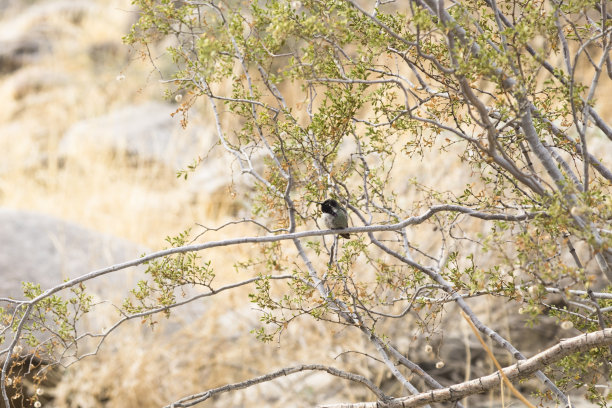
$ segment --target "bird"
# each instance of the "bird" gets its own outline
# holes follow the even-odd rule
[[[348,218],[346,210],[334,199],[328,199],[321,203],[322,219],[327,228],[332,229],[343,229],[348,227]],[[347,232],[339,235],[347,240],[350,236]]]

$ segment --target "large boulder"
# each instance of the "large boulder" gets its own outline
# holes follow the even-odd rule
[[[15,71],[25,65],[30,64],[38,60],[42,54],[48,54],[51,50],[51,45],[48,40],[41,36],[26,36],[9,40],[0,40],[0,74],[5,74]]]
[[[178,119],[171,116],[178,107],[166,103],[158,102],[148,102],[141,105],[126,106],[99,117],[78,122],[69,129],[62,139],[59,146],[59,155],[65,157],[77,157],[86,156],[86,153],[100,154],[109,152],[134,157],[139,161],[153,161],[161,163],[173,168],[187,167],[206,147],[210,148],[211,139],[206,129],[190,127],[184,130]]]
[[[78,2],[67,0],[51,1],[30,7],[24,7],[24,4],[12,4],[0,26],[0,74],[6,74],[17,70],[22,67],[35,63],[54,52],[54,45],[59,37],[69,37],[69,32],[67,28],[71,24],[78,24],[87,15],[92,15],[101,9],[90,2]],[[0,11],[9,7],[0,0]]]
[[[22,285],[24,281],[40,284],[43,291],[59,284],[66,279],[77,277],[94,270],[136,258],[145,251],[144,247],[122,239],[81,227],[81,226],[45,215],[24,211],[0,208],[0,274],[2,281],[0,288],[0,298],[24,299]],[[38,388],[53,388],[60,378],[62,370],[43,359],[25,342],[21,342],[19,348],[21,352],[12,355],[11,365],[13,373],[19,373],[22,379],[23,385],[9,386],[7,390],[14,406],[32,406],[25,400],[32,397]],[[93,295],[96,302],[102,299],[109,299],[117,304],[126,295],[129,288],[133,287],[137,277],[135,268],[115,272],[101,279],[86,282],[87,292]],[[78,323],[80,333],[91,330],[95,332],[105,324],[106,317],[94,315]],[[43,344],[49,343],[50,338],[58,339],[44,330],[32,333]],[[13,339],[12,332],[4,332],[5,337],[0,343],[5,348]],[[46,392],[38,399],[46,404],[52,396]],[[7,307],[10,311],[15,305],[0,301],[0,307]],[[0,400],[0,408],[5,405]],[[0,364],[4,364],[4,356]]]
[[[81,227],[81,226],[45,215],[18,210],[0,209],[0,271],[3,281],[0,290],[0,297],[23,298],[22,281],[40,283],[43,290],[57,285],[66,279],[77,277],[93,270],[136,258],[145,252],[145,248],[129,241]],[[112,274],[106,278],[86,283],[87,287],[98,296],[107,298],[118,292],[117,288],[131,287],[135,282],[134,270],[123,270]]]
[[[242,173],[237,159],[218,145],[217,131],[210,127],[190,123],[186,128],[182,127],[179,118],[180,112],[173,116],[178,109],[176,105],[160,102],[148,102],[140,105],[126,106],[99,117],[81,121],[73,125],[66,133],[59,144],[58,155],[64,160],[82,161],[87,162],[99,156],[109,156],[115,159],[126,158],[137,166],[150,165],[167,167],[165,172],[173,174],[180,170],[185,170],[199,158],[201,159],[195,171],[188,174],[186,184],[182,190],[205,205],[211,205],[217,209],[210,212],[213,219],[220,208],[226,208],[228,213],[235,213],[241,204],[228,193],[227,187],[233,183],[238,191],[248,192],[252,186],[254,178]],[[263,153],[250,150],[251,160],[258,170],[262,172]]]

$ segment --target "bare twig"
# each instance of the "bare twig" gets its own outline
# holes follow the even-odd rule
[[[368,388],[380,399],[384,401],[390,399],[383,392],[368,379],[360,375],[344,371],[333,367],[316,364],[311,364],[307,365],[301,365],[285,368],[257,377],[244,381],[215,388],[204,392],[191,395],[180,399],[166,406],[166,408],[190,407],[217,395],[223,393],[247,388],[282,377],[306,371],[323,371],[335,376],[365,385]]]

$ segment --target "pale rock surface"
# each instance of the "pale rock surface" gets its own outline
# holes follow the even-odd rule
[[[37,213],[8,209],[0,209],[0,274],[2,281],[0,297],[10,297],[23,300],[22,281],[26,281],[40,283],[43,290],[57,285],[66,279],[80,276],[91,271],[125,261],[137,258],[146,251],[144,247],[126,240],[84,228],[79,225]],[[133,269],[115,272],[105,278],[85,283],[88,288],[100,296],[105,297],[117,292],[117,288],[126,288],[135,283],[135,273]]]

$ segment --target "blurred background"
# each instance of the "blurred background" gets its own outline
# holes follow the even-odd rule
[[[207,155],[215,140],[198,105],[194,106],[187,128],[181,127],[181,115],[171,116],[180,105],[173,96],[166,97],[160,76],[146,56],[135,52],[121,42],[138,16],[128,0],[4,1],[0,1],[0,174],[0,272],[3,282],[0,296],[22,297],[21,280],[39,282],[44,290],[70,278],[168,246],[164,239],[199,223],[214,227],[242,209],[229,190],[231,179],[226,166],[213,157],[186,181],[176,177],[177,171]],[[49,379],[41,389],[43,405],[79,407],[149,407],[165,405],[184,395],[253,376],[255,354],[249,348],[263,348],[248,331],[258,323],[248,304],[243,312],[227,308],[233,294],[219,297],[219,302],[201,302],[176,314],[171,321],[162,320],[155,331],[137,321],[127,323],[110,336],[99,355],[84,360]],[[108,299],[119,304],[143,272],[139,269],[124,271],[88,285],[99,301]],[[86,322],[94,332],[107,328],[120,316],[114,308],[100,305],[97,314]],[[241,251],[236,248],[231,257],[222,253],[210,256],[226,267],[227,276],[218,282],[239,280],[231,266]],[[234,346],[242,341],[250,347],[222,348],[232,333],[244,333],[241,339],[233,338]],[[231,395],[229,406],[240,406],[245,394]],[[258,358],[277,350],[278,344],[259,352]],[[156,62],[162,70],[166,62],[162,58]]]
[[[138,16],[128,0],[0,0],[0,231],[0,274],[3,280],[0,296],[21,296],[21,281],[36,281],[45,289],[67,279],[168,246],[164,239],[192,227],[195,235],[203,230],[198,224],[212,227],[250,214],[228,169],[230,162],[215,150],[214,127],[204,105],[197,101],[190,112],[187,126],[181,126],[181,96],[167,94],[160,73],[171,67],[163,55],[164,43],[155,44],[148,56],[121,43]],[[40,389],[43,406],[72,407],[153,407],[166,405],[183,396],[240,381],[298,363],[317,363],[341,366],[374,379],[390,394],[402,394],[386,368],[372,359],[344,352],[372,348],[357,331],[306,319],[284,331],[278,343],[260,344],[250,332],[260,326],[258,314],[247,301],[248,287],[194,303],[174,313],[169,321],[161,317],[154,330],[138,321],[129,322],[110,334],[98,354],[52,374]],[[313,406],[318,403],[375,400],[372,394],[326,374],[310,373],[283,379],[219,397],[204,406]],[[398,348],[408,351],[427,370],[439,373],[439,378],[458,382],[467,357],[474,366],[472,374],[492,372],[492,365],[461,322],[439,323],[448,330],[445,349],[421,348],[426,342],[398,336]],[[99,302],[108,300],[119,304],[143,273],[143,268],[118,272],[88,286]],[[247,259],[254,247],[240,247],[205,254],[216,269],[219,285],[251,277],[232,268],[235,262]],[[86,321],[93,332],[110,327],[120,316],[111,304],[101,303],[97,313]],[[449,161],[446,168],[431,174],[452,186],[454,177],[468,178]],[[219,233],[207,232],[207,240],[256,232],[242,225]],[[488,319],[510,331],[505,313],[484,306]],[[176,174],[199,158],[204,161],[185,181]],[[482,406],[498,406],[499,391],[478,400]],[[537,336],[549,336],[544,325],[541,333],[529,333],[534,344],[541,344]],[[424,160],[424,166],[437,166],[436,160]],[[446,361],[439,369],[433,369],[438,361]]]
[[[196,224],[213,227],[250,213],[232,187],[232,174],[227,171],[231,163],[214,150],[215,131],[203,105],[196,103],[190,111],[188,126],[181,126],[180,97],[167,94],[159,72],[170,62],[163,57],[164,43],[156,44],[150,51],[157,67],[153,67],[148,57],[123,44],[122,40],[138,17],[129,0],[0,0],[0,215],[0,275],[3,281],[0,296],[23,297],[21,281],[39,282],[43,290],[80,275],[169,246],[165,239],[193,227],[193,237],[204,230]],[[174,313],[169,321],[160,316],[154,330],[138,321],[130,321],[112,332],[96,355],[50,373],[41,386],[29,386],[28,395],[38,391],[43,406],[72,407],[159,407],[195,392],[246,379],[294,364],[313,362],[332,364],[344,349],[337,347],[338,341],[358,347],[366,341],[359,336],[309,322],[295,329],[310,327],[311,333],[287,329],[278,343],[261,344],[250,331],[260,326],[259,315],[248,302],[249,286],[191,304]],[[307,373],[218,397],[207,406],[288,406],[309,406],[328,401],[372,399],[362,388],[354,389],[326,374]],[[118,305],[144,273],[141,267],[109,275],[86,286],[100,303],[83,324],[94,333],[107,329],[121,316],[108,300]],[[217,271],[216,285],[248,279],[232,267],[235,262],[246,259],[253,248],[240,247],[205,254]],[[206,240],[254,232],[243,225],[220,233],[208,232]],[[177,178],[177,172],[200,158],[206,159],[187,180]],[[370,374],[366,358],[354,363]],[[23,404],[24,398],[16,398],[15,406]]]

